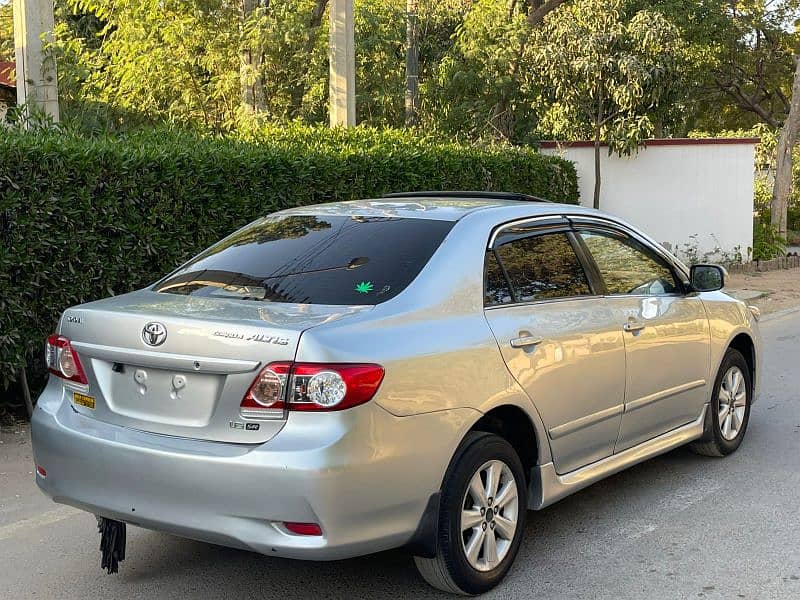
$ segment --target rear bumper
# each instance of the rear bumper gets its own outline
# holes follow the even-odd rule
[[[452,453],[477,413],[469,408],[407,417],[394,417],[374,403],[333,414],[293,413],[283,430],[266,444],[252,446],[174,438],[111,425],[76,413],[52,382],[41,396],[32,420],[34,459],[48,474],[36,479],[41,490],[56,501],[132,524],[185,537],[281,557],[321,560],[347,558],[407,544],[417,527],[429,497],[438,490]],[[313,522],[321,525],[323,536],[298,536],[283,529],[282,522]]]

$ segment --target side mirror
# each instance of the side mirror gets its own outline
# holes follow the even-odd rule
[[[722,266],[711,264],[698,264],[692,266],[690,270],[690,280],[693,291],[700,292],[707,292],[719,290],[724,287],[727,276],[727,272]]]

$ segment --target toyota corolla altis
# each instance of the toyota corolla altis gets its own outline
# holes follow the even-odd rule
[[[51,376],[35,410],[32,427],[38,486],[55,500],[97,514],[102,524],[125,523],[274,556],[318,560],[341,559],[397,547],[408,548],[425,580],[442,590],[475,595],[493,587],[507,574],[520,546],[527,510],[541,508],[631,465],[686,443],[703,455],[724,456],[736,450],[745,435],[760,368],[757,311],[723,293],[725,270],[709,264],[688,268],[635,227],[598,211],[507,194],[452,192],[403,194],[378,200],[327,204],[280,211],[242,228],[146,289],[66,309],[45,350]]]

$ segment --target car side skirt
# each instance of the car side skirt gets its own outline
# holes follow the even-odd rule
[[[619,453],[563,475],[558,474],[552,461],[532,468],[529,488],[529,508],[535,510],[544,508],[600,480],[646,460],[703,437],[708,406],[706,403],[696,420]]]

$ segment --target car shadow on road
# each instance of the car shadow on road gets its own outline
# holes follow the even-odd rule
[[[330,562],[311,562],[265,557],[257,554],[173,537],[154,532],[142,532],[118,580],[122,585],[166,583],[208,597],[265,598],[301,598],[318,597],[381,598],[395,596],[422,598],[445,597],[427,586],[417,574],[410,556],[398,550],[347,560]],[[639,506],[646,507],[690,492],[702,476],[699,466],[704,460],[683,449],[678,449],[602,481],[542,511],[529,511],[526,533],[516,564],[509,576],[508,585],[513,586],[516,578],[524,578],[525,593],[535,597],[538,591],[529,587],[532,580],[543,597],[553,597],[564,582],[548,576],[529,578],[528,573],[548,574],[554,565],[574,564],[582,559],[588,546],[602,550],[617,540],[633,539],[648,532],[646,523],[638,523],[634,517]],[[147,548],[147,556],[138,555],[143,548]]]

